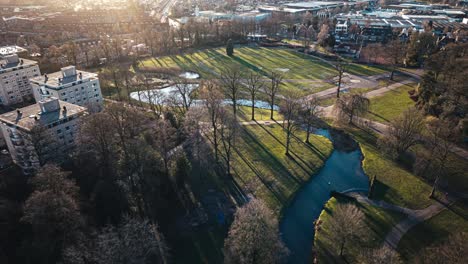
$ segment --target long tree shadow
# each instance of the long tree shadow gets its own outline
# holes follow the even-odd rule
[[[299,143],[303,145],[312,151],[322,160],[326,160],[327,158],[324,153],[310,143],[308,145],[307,143],[302,141],[303,140],[294,134],[291,134],[294,139]],[[281,126],[284,131],[286,130],[278,121],[274,120],[273,120],[274,122],[280,126]],[[284,147],[284,144],[283,145]]]
[[[379,118],[380,118],[385,121],[390,123],[391,121],[380,115],[374,112],[370,111],[367,112],[369,113]]]
[[[274,188],[261,174],[250,161],[248,161],[236,148],[235,150],[238,155],[242,160],[257,177],[263,184],[273,195],[281,204],[284,204],[286,200],[286,197],[281,193]],[[238,175],[237,171],[235,175]]]
[[[262,152],[267,156],[266,159],[269,159],[273,161],[269,163],[270,167],[274,169],[277,172],[276,175],[287,176],[288,179],[293,180],[296,184],[300,184],[304,181],[290,173],[288,169],[284,166],[282,162],[267,149],[264,144],[259,141],[251,132],[244,128],[244,132],[253,143],[261,148]],[[260,152],[259,155],[261,155]]]

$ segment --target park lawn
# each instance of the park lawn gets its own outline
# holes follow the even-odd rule
[[[358,128],[345,128],[346,131],[352,135],[360,144],[364,157],[363,164],[363,168],[366,174],[370,177],[377,176],[377,183],[375,187],[374,199],[378,200],[382,200],[396,205],[413,209],[421,209],[429,206],[432,202],[429,198],[431,190],[431,186],[405,168],[390,159],[380,152],[376,145],[377,138],[375,134]]]
[[[339,247],[333,240],[333,234],[330,229],[330,220],[337,205],[341,203],[352,203],[356,205],[362,210],[365,215],[364,223],[365,227],[359,241],[354,242],[348,241],[345,245],[344,254],[348,263],[356,263],[356,258],[363,252],[363,248],[376,248],[381,246],[386,235],[392,228],[392,227],[405,218],[405,215],[366,204],[356,202],[346,198],[331,198],[326,204],[318,219],[320,223],[320,228],[316,233],[314,239],[314,249],[317,254],[318,263],[346,263],[339,255]]]
[[[266,48],[242,47],[235,49],[234,57],[230,57],[225,54],[224,48],[206,49],[194,53],[153,58],[141,61],[140,66],[160,68],[177,68],[181,70],[198,72],[203,79],[217,78],[222,69],[231,66],[237,66],[241,68],[244,73],[252,72],[257,72],[267,77],[273,71],[283,72],[285,80],[292,80],[296,82],[303,80],[317,80],[317,87],[327,87],[327,83],[319,81],[333,77],[336,73],[335,69],[326,63],[289,49],[279,48]],[[299,83],[296,85],[282,85],[287,89],[297,89],[296,86],[302,85]]]
[[[238,120],[242,122],[247,122],[251,121],[251,107],[247,106],[240,106],[238,109],[237,114]],[[272,121],[270,118],[271,114],[269,109],[255,108],[255,119],[258,121]],[[273,118],[276,120],[283,120],[283,116],[277,111],[273,111]]]
[[[432,218],[424,222],[419,224],[408,231],[402,238],[398,246],[398,250],[407,263],[414,263],[417,257],[422,254],[424,248],[435,246],[449,238],[449,236],[459,233],[468,232],[468,214],[467,212],[468,208],[460,203],[455,204]]]
[[[408,92],[416,88],[416,84],[408,84],[400,87],[394,90],[386,92],[384,95],[370,99],[371,101],[371,105],[370,110],[368,116],[369,119],[379,122],[388,123],[390,122],[410,107],[415,105],[415,103],[410,97]]]
[[[347,66],[346,71],[348,73],[355,74],[353,75],[368,76],[382,74],[388,72],[388,70],[383,67],[378,66],[374,66],[359,64],[352,63]]]
[[[233,164],[233,173],[236,180],[245,193],[252,193],[265,201],[277,216],[284,205],[286,205],[296,191],[311,177],[320,169],[332,151],[332,145],[330,141],[322,136],[312,135],[311,138],[312,145],[308,145],[303,142],[305,138],[305,133],[301,131],[297,133],[301,140],[297,138],[292,139],[290,152],[292,156],[288,157],[285,154],[285,133],[281,126],[277,123],[272,123],[269,125],[253,125],[243,126],[236,148],[238,152],[235,156]]]

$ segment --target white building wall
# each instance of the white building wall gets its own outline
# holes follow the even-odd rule
[[[38,65],[23,66],[25,67],[22,69],[12,70],[8,70],[0,74],[0,105],[11,105],[23,102],[27,97],[32,97],[33,93],[31,85],[29,79],[37,76],[41,75]]]

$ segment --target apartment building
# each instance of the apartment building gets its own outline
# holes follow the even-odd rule
[[[75,141],[78,130],[79,119],[87,113],[86,108],[58,100],[57,98],[51,97],[40,101],[38,103],[10,112],[0,115],[0,127],[7,146],[14,162],[23,169],[25,174],[29,174],[33,173],[42,165],[48,162],[60,162],[72,150],[75,145]]]
[[[36,77],[41,75],[38,63],[34,61],[21,58],[15,53],[12,54],[12,49],[7,49],[5,46],[0,49],[0,105],[12,105],[25,102],[32,102],[34,98],[29,79]]]
[[[61,71],[46,75],[37,77],[30,79],[32,86],[32,88],[36,101],[40,101],[48,97],[54,97],[66,102],[82,106],[90,107],[95,106],[102,107],[103,99],[97,74],[83,71],[76,70],[76,66],[67,66],[69,67],[62,68]]]

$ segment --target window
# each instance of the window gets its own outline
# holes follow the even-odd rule
[[[57,130],[57,134],[59,134],[63,131],[60,129],[59,129]]]
[[[67,125],[65,129],[68,130],[71,128],[68,126]]]

